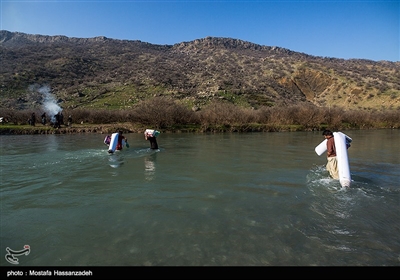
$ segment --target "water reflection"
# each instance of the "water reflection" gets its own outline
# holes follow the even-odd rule
[[[115,152],[117,153],[110,154],[109,157],[109,165],[113,168],[117,168],[121,166],[124,162],[122,154],[119,152]]]
[[[154,179],[156,168],[156,162],[155,164],[157,153],[153,153],[146,157],[144,158],[145,170],[144,169],[145,179],[149,181],[150,181]]]
[[[51,134],[48,136],[47,143],[46,147],[47,151],[51,152],[55,152],[55,151],[59,150],[59,138],[57,138],[57,135],[53,135]]]

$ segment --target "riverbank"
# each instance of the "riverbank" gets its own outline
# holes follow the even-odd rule
[[[18,125],[6,124],[0,125],[0,135],[15,135],[38,134],[70,134],[89,133],[110,134],[117,131],[123,131],[123,133],[143,133],[148,128],[152,128],[154,127],[126,122],[127,123],[104,124],[74,124],[70,126],[62,126],[59,128],[55,128],[49,125],[44,125],[38,124],[34,126],[28,125]],[[205,127],[198,125],[173,126],[161,129],[159,128],[155,128],[165,133],[185,133],[190,132],[194,133],[215,132],[267,132],[290,131],[301,131],[320,130],[324,128],[322,127],[319,129],[306,129],[299,125],[266,125],[255,124],[251,125],[239,125],[235,126],[219,125]]]
[[[62,126],[59,128],[55,128],[49,125],[41,125],[41,124],[33,126],[29,125],[10,125],[8,124],[0,126],[0,135],[14,135],[37,134],[65,134],[88,133],[93,133],[108,134],[117,131],[121,130],[125,133],[131,133],[140,132],[144,128],[136,127],[128,123],[119,123],[117,124],[76,124],[69,126]]]
[[[190,125],[173,126],[162,128],[153,127],[150,125],[146,126],[128,122],[124,123],[104,124],[74,124],[70,126],[62,126],[59,128],[55,128],[49,125],[45,125],[37,124],[36,126],[26,125],[18,125],[6,124],[0,125],[0,135],[15,135],[38,134],[72,134],[89,133],[110,134],[117,131],[121,131],[126,134],[131,133],[142,133],[147,129],[156,129],[164,133],[202,133],[209,132],[213,133],[230,132],[240,132],[244,133],[249,132],[282,132],[305,131],[321,131],[327,128],[331,130],[354,130],[377,129],[399,129],[394,127],[390,128],[386,127],[352,127],[344,125],[340,127],[328,127],[324,124],[317,128],[312,128],[304,127],[301,125],[280,125],[262,124],[236,125],[216,125],[212,126]]]

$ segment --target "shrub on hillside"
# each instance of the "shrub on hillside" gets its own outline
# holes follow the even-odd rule
[[[135,122],[151,126],[157,128],[163,128],[174,125],[178,125],[192,123],[198,123],[197,118],[193,112],[182,105],[178,104],[172,100],[165,97],[156,97],[151,99],[145,100],[137,104],[133,110],[129,114],[132,122]]]
[[[359,110],[345,110],[336,107],[330,108],[307,105],[296,105],[285,107],[262,107],[256,110],[248,108],[238,107],[230,103],[219,100],[212,102],[200,110],[195,112],[180,104],[166,97],[156,97],[141,102],[131,109],[120,110],[98,109],[63,109],[64,121],[66,124],[68,116],[72,115],[72,123],[107,124],[129,122],[153,127],[159,129],[167,129],[176,125],[200,125],[203,131],[207,131],[211,127],[234,127],[244,131],[253,131],[249,127],[253,125],[259,125],[269,128],[274,131],[279,130],[280,126],[296,125],[308,130],[317,130],[327,126],[332,130],[338,130],[348,128],[400,128],[400,110],[369,111]],[[0,112],[0,117],[4,117],[2,124],[27,125],[32,113],[36,113],[36,123],[40,125],[41,110],[19,110],[2,108]],[[51,116],[48,116],[48,124]]]

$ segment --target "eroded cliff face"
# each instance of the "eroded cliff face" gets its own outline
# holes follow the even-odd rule
[[[314,102],[320,95],[326,91],[334,84],[334,80],[330,76],[325,74],[321,72],[310,69],[306,69],[297,71],[293,74],[292,79],[293,82],[306,97],[308,101]]]
[[[302,69],[294,72],[290,77],[283,77],[279,79],[279,84],[281,85],[293,94],[302,95],[310,102],[317,106],[324,106],[328,107],[337,106],[345,108],[362,109],[368,109],[399,108],[400,104],[399,94],[394,90],[389,90],[390,93],[381,92],[376,88],[367,88],[363,85],[348,82],[344,79],[340,79],[336,76],[327,74],[321,71],[310,69]]]
[[[296,71],[289,77],[284,77],[279,79],[279,83],[284,87],[294,94],[304,95],[305,99],[310,102],[316,105],[324,105],[322,100],[324,95],[330,95],[337,85],[335,83],[335,79],[328,75],[320,71],[311,69],[302,69]]]

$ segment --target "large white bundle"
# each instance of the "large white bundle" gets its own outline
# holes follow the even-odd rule
[[[149,135],[156,137],[160,134],[160,132],[156,130],[148,129],[146,129],[144,133],[146,136],[146,134]]]
[[[115,152],[118,141],[118,135],[120,134],[116,133],[113,133],[111,136],[111,138],[108,152],[110,153],[114,153]]]
[[[348,157],[347,146],[346,136],[344,133],[340,132],[334,132],[334,138],[336,150],[336,155],[338,163],[339,175],[339,180],[342,187],[349,187],[351,182],[350,168],[349,163]]]
[[[347,150],[353,140],[342,132],[334,132],[333,134],[335,143],[336,151],[336,157],[338,162],[339,178],[340,185],[344,187],[349,187],[351,182],[350,168],[349,163]],[[327,151],[327,139],[324,139],[319,145],[315,147],[315,151],[319,157],[320,156]]]

